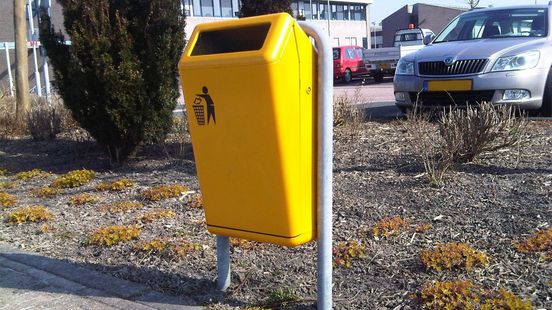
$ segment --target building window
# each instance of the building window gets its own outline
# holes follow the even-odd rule
[[[292,13],[294,17],[297,17],[299,12],[298,8],[298,4],[297,1],[293,1],[291,4]]]
[[[350,20],[350,7],[353,7],[350,5],[346,5],[348,4],[344,5],[344,20]]]
[[[214,14],[214,9],[213,0],[193,0],[193,10],[194,16],[212,17],[216,14]]]
[[[300,13],[302,13],[302,17],[303,16],[308,19],[312,19],[311,5],[310,5],[309,1],[305,1],[305,2],[300,1]]]
[[[193,0],[193,16],[202,16],[201,9],[201,5],[200,0]]]
[[[323,20],[323,19],[327,19],[329,17],[328,12],[328,8],[326,4],[320,3],[320,7],[319,5],[320,11],[320,16],[319,18]]]
[[[319,14],[319,8],[318,4],[313,2],[312,5],[312,19],[319,19],[318,12]]]
[[[366,6],[362,5],[352,5],[351,4],[350,9],[351,20],[360,21],[365,21],[366,19]]]
[[[232,4],[232,0],[220,0],[221,16],[224,17],[233,17],[234,15],[233,7]]]
[[[337,5],[332,5],[332,19],[335,20],[346,20],[344,12],[344,5],[339,4]]]

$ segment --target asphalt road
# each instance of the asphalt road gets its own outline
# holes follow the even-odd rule
[[[385,78],[384,82],[379,84],[374,83],[373,79],[369,78],[364,79],[359,78],[348,84],[342,84],[338,83],[334,85],[334,97],[345,96],[353,100],[355,104],[364,109],[366,117],[372,119],[393,119],[402,117],[403,115],[396,107],[394,102],[393,83],[393,78]]]
[[[364,109],[366,117],[372,119],[393,119],[402,117],[402,113],[396,108],[394,103],[393,84],[392,78],[386,78],[383,83],[377,84],[370,78],[364,79],[361,78],[353,80],[350,84],[344,84],[338,83],[334,85],[334,97],[345,96],[353,100],[355,105]],[[178,105],[174,111],[177,114],[182,113],[183,103],[182,95],[178,101]]]

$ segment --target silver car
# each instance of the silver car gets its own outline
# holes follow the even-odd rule
[[[532,5],[483,9],[463,13],[453,20],[434,40],[431,44],[414,53],[401,58],[398,63],[394,82],[394,87],[396,104],[403,112],[417,103],[425,107],[474,104],[485,101],[495,104],[509,104],[518,106],[523,109],[532,110],[532,114],[547,116],[552,115],[552,41],[551,36],[552,0],[549,5]]]

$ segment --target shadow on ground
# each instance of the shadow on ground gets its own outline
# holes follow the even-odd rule
[[[195,174],[195,166],[193,162],[193,152],[190,144],[167,143],[155,145],[147,145],[140,148],[136,155],[130,158],[123,167],[116,168],[111,165],[109,159],[98,144],[93,141],[79,141],[64,139],[59,139],[48,141],[34,141],[29,138],[24,139],[0,140],[0,156],[1,166],[13,172],[25,171],[37,168],[59,174],[78,169],[91,169],[97,171],[117,170],[124,167],[125,172],[134,172],[136,162],[145,161],[158,161],[158,164],[150,169],[160,171],[173,168],[176,164],[187,173]],[[147,172],[147,167],[142,166],[138,169],[142,172]]]
[[[0,287],[16,290],[52,293],[78,296],[102,301],[102,298],[119,298],[156,307],[156,305],[169,305],[192,306],[199,304],[203,301],[209,301],[209,303],[223,302],[234,307],[243,306],[243,304],[217,290],[213,281],[185,277],[174,274],[168,274],[151,267],[138,267],[130,265],[112,266],[77,264],[28,253],[0,253],[0,258],[8,259],[8,262],[0,260],[0,274],[4,274],[0,279]],[[109,274],[118,274],[123,268],[126,274],[138,274],[145,279],[170,278],[178,288],[178,294],[168,291],[171,295],[154,292],[147,286],[133,282],[122,280],[94,270],[101,270]]]

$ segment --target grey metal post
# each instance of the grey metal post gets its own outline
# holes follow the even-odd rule
[[[29,34],[29,40],[32,46],[31,47],[33,51],[34,66],[35,70],[34,74],[37,91],[37,96],[42,96],[41,81],[41,77],[39,71],[37,56],[37,51],[36,47],[38,41],[34,39],[36,39],[36,33],[34,27],[34,21],[32,5],[31,0],[28,0],[27,2],[29,25],[30,29]]]
[[[317,309],[322,310],[332,310],[332,212],[333,194],[332,190],[333,184],[332,176],[333,166],[333,63],[332,46],[329,36],[325,34],[323,30],[317,26],[306,22],[298,22],[303,30],[315,40],[318,53],[318,171],[317,202],[318,206],[317,215],[318,250],[317,257],[318,280],[317,287]]]
[[[48,58],[47,58],[45,49],[42,47],[43,72],[44,76],[45,90],[45,94],[46,98],[50,103],[51,86],[49,73],[49,69]],[[51,4],[51,0],[41,0],[40,7],[46,10],[49,17],[51,17],[51,9],[50,11]],[[38,16],[38,20],[39,24],[41,20],[39,15],[43,12],[39,12]]]
[[[8,44],[6,41],[4,44],[4,50],[5,48],[7,66],[9,83],[10,94],[13,98],[14,94],[14,89],[13,78],[11,70],[11,62],[9,52]]]
[[[221,291],[226,291],[230,284],[230,273],[231,269],[230,267],[231,263],[230,254],[230,246],[229,237],[222,236],[216,235],[217,245],[217,289]]]

